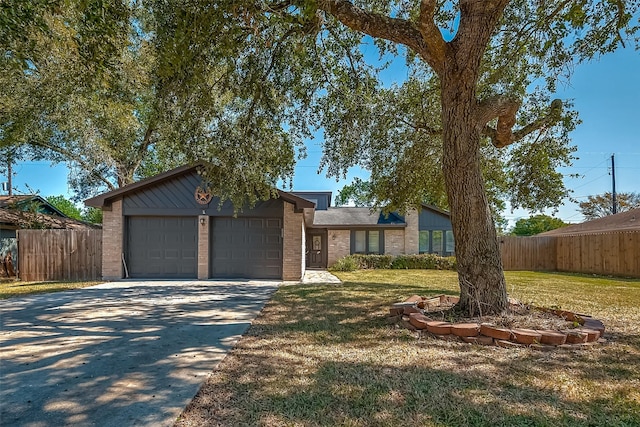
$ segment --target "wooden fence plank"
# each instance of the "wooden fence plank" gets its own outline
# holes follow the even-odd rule
[[[18,230],[19,276],[23,281],[71,281],[100,280],[101,274],[102,230],[89,229],[85,230]]]
[[[556,267],[556,246],[554,237],[526,237],[504,236],[500,238],[500,245],[504,269],[507,270],[555,271]]]
[[[630,277],[640,277],[640,231],[625,231],[587,235],[567,236],[523,237],[505,236],[500,238],[503,264],[505,270],[557,271]]]

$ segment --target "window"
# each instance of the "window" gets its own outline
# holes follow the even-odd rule
[[[433,253],[441,255],[452,254],[455,252],[455,245],[452,230],[443,231],[445,230],[419,230],[419,253]]]
[[[313,236],[312,245],[312,250],[318,251],[321,250],[322,242],[322,237],[319,235],[315,235]]]
[[[384,249],[383,233],[379,230],[351,230],[351,253],[370,254],[380,254],[384,252],[383,247]]]
[[[376,230],[374,231],[368,231],[368,247],[367,252],[370,253],[380,253],[380,231]]]
[[[443,231],[439,230],[433,230],[432,233],[432,250],[431,252],[439,254],[442,254],[443,250]]]
[[[423,230],[419,231],[419,253],[426,253],[430,252],[429,235],[429,231],[427,230]]]
[[[352,252],[357,253],[365,253],[366,251],[366,242],[367,232],[363,230],[358,230],[352,233],[355,234],[354,242],[355,240],[355,245],[352,251]]]
[[[453,254],[455,251],[455,245],[453,233],[450,229],[446,233],[445,237],[446,243],[446,252]]]

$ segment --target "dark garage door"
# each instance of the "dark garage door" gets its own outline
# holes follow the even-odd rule
[[[127,256],[126,260],[130,278],[197,278],[197,217],[127,217]]]
[[[282,278],[282,240],[281,236],[282,218],[214,218],[211,229],[211,248],[210,255],[211,277],[216,278],[241,278],[278,279]]]

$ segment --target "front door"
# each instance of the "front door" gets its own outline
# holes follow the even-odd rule
[[[327,235],[326,233],[316,233],[312,234],[308,232],[306,238],[306,268],[327,268],[327,243],[326,239]]]

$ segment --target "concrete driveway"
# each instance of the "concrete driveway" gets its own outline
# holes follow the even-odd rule
[[[235,281],[153,281],[149,282],[113,282],[78,290],[0,301],[0,426],[170,426],[196,393],[203,382],[245,331],[278,286],[279,282]]]

